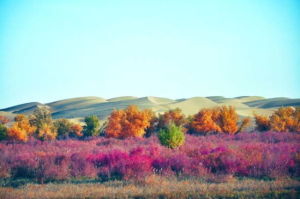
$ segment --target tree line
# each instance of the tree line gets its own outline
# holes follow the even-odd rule
[[[130,137],[147,137],[156,133],[163,144],[173,148],[184,144],[184,133],[203,135],[221,133],[235,135],[245,130],[251,124],[251,119],[248,117],[241,119],[236,112],[235,108],[231,106],[225,106],[203,109],[194,115],[186,117],[179,108],[173,109],[157,116],[154,112],[148,109],[140,110],[136,105],[131,105],[125,109],[112,111],[106,122],[101,125],[98,117],[94,115],[85,117],[83,126],[66,119],[61,119],[53,120],[51,116],[51,112],[46,106],[39,106],[31,115],[27,116],[21,114],[16,116],[12,125],[8,127],[9,119],[0,115],[0,140],[9,140],[25,142],[32,137],[45,141],[47,140],[76,138],[81,139],[93,136],[103,136],[124,139]],[[282,107],[273,113],[270,117],[254,114],[255,130],[260,131],[295,132],[300,132],[300,109],[292,107]]]

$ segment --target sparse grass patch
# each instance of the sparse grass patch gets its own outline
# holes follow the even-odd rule
[[[112,181],[104,183],[78,184],[72,184],[68,183],[60,184],[52,184],[52,183],[43,185],[35,184],[28,184],[18,188],[0,187],[0,198],[13,198],[17,199],[28,198],[32,199],[43,198],[154,198],[169,198],[173,199],[190,198],[290,198],[288,199],[299,198],[299,194],[300,181],[289,179],[279,179],[272,181],[266,181],[250,179],[235,180],[219,183],[210,183],[192,179],[179,180],[174,178],[168,178],[154,175],[148,177],[143,181]]]

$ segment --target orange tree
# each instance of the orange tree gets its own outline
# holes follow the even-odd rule
[[[250,118],[246,118],[242,120],[240,125],[238,125],[239,119],[239,118],[233,106],[222,106],[210,109],[203,109],[201,110],[196,114],[194,116],[191,120],[188,126],[189,127],[189,131],[193,133],[205,133],[203,134],[212,133],[219,133],[236,134],[244,130],[244,128],[248,126],[250,122]]]
[[[269,131],[271,128],[270,120],[269,117],[261,115],[254,114],[254,116],[256,127],[255,129],[258,131]]]
[[[139,110],[137,106],[132,105],[123,110],[115,110],[113,111],[108,119],[108,122],[105,131],[106,136],[111,137],[119,138],[136,137],[143,137],[145,133],[145,129],[149,127],[150,125],[150,121],[152,117],[152,115],[151,111],[147,110]]]
[[[36,127],[30,124],[30,122],[28,118],[24,115],[17,115],[15,118],[15,122],[7,131],[7,135],[9,138],[14,140],[26,142],[27,141],[29,137],[33,135],[36,129]]]
[[[270,120],[271,129],[278,132],[300,132],[300,110],[299,108],[295,109],[294,107],[281,107],[271,115]]]
[[[300,110],[299,108],[289,107],[282,107],[277,110],[269,117],[258,115],[255,114],[256,129],[260,131],[266,131],[270,130],[280,132],[300,132]]]

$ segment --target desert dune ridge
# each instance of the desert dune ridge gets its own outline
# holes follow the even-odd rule
[[[256,96],[243,96],[232,98],[227,98],[220,96],[198,97],[175,99],[164,98],[160,97],[148,96],[139,98],[134,96],[124,96],[107,99],[93,96],[91,97],[82,97],[66,99],[44,104],[37,102],[32,102],[9,107],[8,108],[0,109],[0,114],[12,118],[17,114],[23,114],[27,115],[32,113],[35,108],[42,105],[48,106],[51,110],[54,119],[65,118],[76,120],[80,120],[86,116],[93,115],[97,115],[101,120],[105,120],[114,109],[123,109],[130,105],[136,105],[142,109],[150,109],[159,114],[171,109],[180,108],[185,115],[192,115],[204,108],[210,108],[219,106],[228,105],[235,107],[239,116],[244,117],[253,117],[253,112],[267,116],[271,115],[274,111],[280,107],[289,106],[300,106],[300,99],[280,98],[267,98]]]

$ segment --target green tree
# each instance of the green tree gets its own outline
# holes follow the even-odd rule
[[[31,125],[32,125],[37,127],[36,134],[37,138],[43,140],[52,140],[56,138],[57,134],[55,126],[54,126],[52,118],[50,109],[46,106],[39,106],[34,110],[33,115],[31,115],[30,121]]]
[[[173,123],[171,123],[164,128],[159,131],[158,135],[159,141],[160,139],[161,144],[173,149],[178,147],[184,144],[185,139],[185,135],[181,126],[177,126]]]
[[[69,133],[72,131],[71,127],[72,129],[72,124],[69,120],[65,119],[59,119],[54,122],[54,125],[57,131],[58,137],[60,139],[65,139],[69,137]]]
[[[98,117],[94,115],[90,116],[85,117],[85,119],[84,120],[86,124],[84,127],[84,129],[83,133],[85,137],[92,136],[97,136],[99,133],[100,122]]]
[[[3,140],[7,139],[7,129],[4,125],[0,123],[0,141]]]

